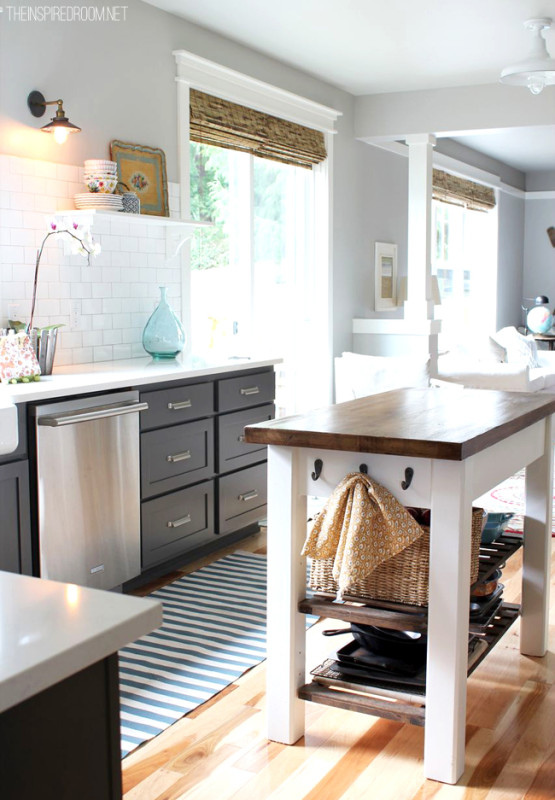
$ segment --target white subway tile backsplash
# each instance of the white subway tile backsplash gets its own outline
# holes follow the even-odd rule
[[[61,333],[61,343],[63,347],[69,349],[78,348],[82,348],[82,339],[83,335],[81,332],[63,331]]]
[[[44,177],[40,177],[35,175],[31,176],[25,176],[21,177],[21,191],[25,193],[29,193],[33,195],[41,196],[46,194],[46,186]]]
[[[122,330],[105,330],[103,333],[103,343],[107,345],[120,344],[122,343]]]
[[[95,283],[90,284],[92,285],[92,298],[100,298],[111,297],[112,292],[111,289],[111,283]]]
[[[98,346],[93,348],[93,360],[96,362],[107,361],[112,360],[113,356],[113,350],[111,346],[105,345],[107,346]]]
[[[142,341],[142,328],[134,328],[130,326],[130,327],[122,331],[122,341],[125,345],[125,343],[131,344]]]
[[[103,340],[103,336],[102,331],[89,330],[83,332],[82,336],[83,340],[83,347],[96,346],[101,344]]]
[[[35,161],[35,174],[37,177],[52,178],[56,178],[56,169],[58,165],[50,162],[39,161]]]
[[[122,309],[122,303],[121,299],[107,298],[102,299],[102,312],[105,314],[112,314],[121,313]]]
[[[13,174],[28,175],[35,175],[35,161],[31,159],[16,157],[12,157],[10,161],[10,170]]]
[[[74,348],[72,352],[73,358],[73,363],[78,364],[89,363],[93,361],[93,347],[83,347],[81,348]]]
[[[113,324],[112,318],[110,314],[95,314],[92,319],[92,326],[93,330],[103,330],[112,328]]]
[[[66,182],[77,182],[81,180],[79,174],[77,166],[68,165],[62,164],[56,164],[56,178],[61,181]]]
[[[84,283],[72,283],[70,286],[70,294],[71,298],[78,299],[87,299],[91,298],[92,294],[92,284],[83,282]]]
[[[114,344],[112,349],[113,351],[113,360],[122,359],[128,359],[132,357],[132,349],[130,344]],[[145,354],[143,351],[143,355]]]
[[[166,228],[149,224],[148,218],[139,224],[120,218],[96,215],[93,226],[93,238],[101,244],[102,252],[90,262],[78,255],[73,255],[57,236],[50,237],[44,249],[40,266],[35,322],[40,327],[55,323],[65,325],[58,340],[56,365],[145,356],[141,341],[144,326],[159,300],[159,285],[167,285],[175,309],[179,312],[181,293],[181,257],[166,258]],[[83,190],[83,168],[0,154],[0,327],[6,324],[8,317],[27,320],[30,312],[36,253],[48,231],[49,221],[56,210],[66,210],[73,205],[73,195]],[[179,210],[179,185],[169,183],[170,215],[175,217]],[[80,305],[80,314],[74,319],[73,310],[76,300]]]
[[[126,267],[130,265],[130,253],[117,251],[112,253],[112,266],[119,267]]]

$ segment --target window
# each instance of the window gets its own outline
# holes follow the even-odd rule
[[[472,210],[462,205],[433,200],[432,206],[433,241],[432,272],[437,275],[442,304],[436,308],[436,318],[442,319],[442,332],[440,336],[440,349],[448,349],[478,334],[494,332],[496,325],[497,228],[497,214],[495,208],[485,211]]]
[[[193,218],[213,222],[213,227],[196,231],[191,246],[191,331],[193,352],[209,357],[243,357],[258,353],[285,358],[277,374],[276,414],[285,415],[315,405],[317,385],[306,373],[311,357],[309,350],[314,325],[316,300],[313,245],[313,174],[310,170],[220,147],[190,142],[191,210]]]

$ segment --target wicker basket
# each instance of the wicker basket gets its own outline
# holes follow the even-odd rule
[[[343,595],[366,600],[382,600],[424,606],[428,603],[430,533],[428,527],[423,526],[424,534],[416,541],[378,567],[363,581],[354,584],[345,591]],[[332,575],[334,558],[320,559],[312,559],[309,586],[316,593],[337,594],[338,586]],[[472,520],[472,534],[470,584],[475,583],[478,577],[479,561],[479,553],[483,516],[483,509],[473,507]]]

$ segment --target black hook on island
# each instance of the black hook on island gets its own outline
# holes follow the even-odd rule
[[[316,459],[314,463],[314,470],[311,474],[311,476],[314,481],[318,480],[321,474],[323,466],[323,461],[320,459]]]
[[[407,490],[410,486],[414,475],[414,469],[408,466],[405,470],[405,479],[401,482],[401,486],[403,490]]]

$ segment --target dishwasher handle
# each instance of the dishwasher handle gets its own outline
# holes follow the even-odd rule
[[[118,403],[94,407],[87,410],[66,412],[56,415],[46,415],[37,419],[37,424],[52,427],[57,427],[91,421],[133,413],[147,410],[149,407],[147,402],[129,402],[127,403]]]

